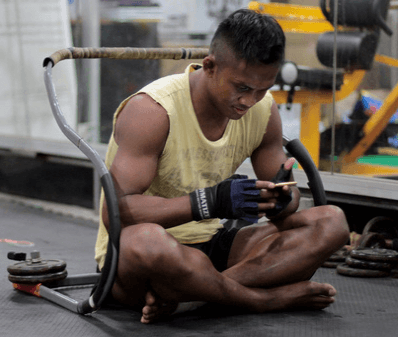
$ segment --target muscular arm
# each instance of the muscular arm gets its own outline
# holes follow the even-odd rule
[[[169,121],[166,110],[145,94],[141,94],[134,97],[128,102],[118,117],[115,130],[115,140],[118,145],[118,149],[110,170],[119,200],[119,205],[122,227],[142,223],[157,223],[166,228],[172,227],[192,220],[191,208],[188,196],[170,199],[142,195],[149,187],[155,176],[158,162],[164,148],[169,130]],[[104,203],[102,216],[107,227],[108,221],[106,204]]]
[[[252,154],[251,159],[254,171],[258,179],[264,181],[269,181],[274,177],[282,165],[286,162],[287,158],[283,150],[283,140],[281,120],[276,103],[274,102],[271,109],[271,114],[267,128],[267,130],[260,145]],[[289,190],[291,190],[293,199],[285,210],[279,214],[276,218],[283,217],[296,211],[299,204],[300,193],[296,187],[289,187],[285,186],[282,191],[282,193],[290,193]]]

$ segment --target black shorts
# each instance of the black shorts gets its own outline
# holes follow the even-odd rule
[[[219,229],[219,231],[213,236],[211,240],[206,242],[194,244],[184,244],[187,246],[198,249],[205,253],[209,257],[213,264],[216,269],[221,272],[227,269],[227,265],[228,259],[232,244],[236,235],[240,228],[252,224],[243,220],[229,220],[224,224],[224,228]]]

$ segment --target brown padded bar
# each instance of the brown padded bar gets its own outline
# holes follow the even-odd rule
[[[97,58],[126,59],[124,60],[139,59],[173,59],[177,60],[182,59],[202,59],[208,55],[208,49],[204,48],[132,48],[128,47],[122,48],[117,47],[115,48],[105,48],[71,48],[59,50],[55,52],[49,57],[45,58],[42,66],[46,67],[50,61],[55,66],[59,62],[66,59]]]

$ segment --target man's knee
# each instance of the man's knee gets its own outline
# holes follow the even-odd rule
[[[147,224],[143,224],[130,226],[123,229],[121,234],[120,249],[120,260],[122,260],[128,264],[137,266],[137,263],[140,268],[145,268],[153,269],[162,259],[163,261],[165,255],[172,256],[178,253],[177,247],[179,243],[162,227],[156,224],[149,223]]]
[[[317,222],[318,226],[322,226],[322,230],[325,234],[325,239],[333,245],[342,246],[348,241],[350,232],[348,224],[343,210],[336,206],[330,205],[326,206],[321,206],[318,210],[319,214],[319,218]]]
[[[327,205],[329,206],[324,206],[322,210],[323,215],[328,219],[328,223],[337,231],[341,234],[349,236],[349,228],[346,217],[342,209],[336,206],[332,205]]]

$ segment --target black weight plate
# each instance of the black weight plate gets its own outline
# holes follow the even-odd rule
[[[361,260],[373,261],[382,262],[398,262],[398,252],[388,249],[368,248],[370,249],[358,249],[351,251],[350,255],[354,258]]]
[[[30,261],[25,261],[19,262],[13,265],[8,266],[7,271],[12,275],[37,275],[42,274],[53,273],[63,271],[66,267],[66,263],[61,260],[57,260],[43,260],[37,263],[33,263]]]
[[[349,257],[346,258],[346,264],[352,268],[364,269],[379,270],[383,270],[390,271],[393,267],[395,265],[394,263],[384,262],[369,261],[356,259],[349,256]]]
[[[398,229],[396,224],[394,220],[390,218],[383,216],[379,216],[370,220],[365,226],[363,230],[363,234],[366,234],[372,232],[381,234],[385,236],[385,238],[390,239],[398,238]]]
[[[347,248],[343,247],[335,252],[323,263],[322,267],[329,268],[336,268],[337,266],[338,265],[345,262],[346,257],[348,256],[349,252]]]
[[[394,278],[398,278],[398,269],[392,269],[390,272],[390,276]]]
[[[358,249],[373,248],[386,248],[386,243],[384,238],[383,235],[376,233],[369,233],[362,235],[359,241]]]
[[[327,261],[334,262],[344,262],[347,255],[349,254],[347,250],[342,248],[331,255],[327,260]]]
[[[330,256],[327,260],[327,261],[332,262],[343,262],[345,261],[345,257],[341,255],[334,254]]]
[[[339,274],[347,276],[358,277],[365,277],[363,278],[369,277],[373,278],[380,277],[386,277],[390,275],[391,274],[387,271],[374,270],[366,269],[352,268],[346,264],[339,264],[336,269]]]
[[[67,272],[68,271],[64,270],[63,271],[55,273],[50,274],[34,275],[11,275],[11,273],[8,277],[9,280],[14,283],[27,284],[51,283],[52,282],[61,280],[66,278],[67,276]]]
[[[339,261],[325,261],[322,266],[322,267],[329,268],[335,268],[340,264],[344,262]]]

